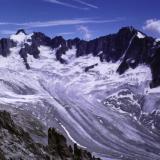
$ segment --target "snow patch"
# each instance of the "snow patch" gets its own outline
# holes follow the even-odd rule
[[[65,54],[62,54],[61,58],[62,58],[68,62],[72,59],[76,57],[76,50],[77,50],[75,46],[73,46],[72,49],[67,50]]]
[[[21,32],[20,33],[16,35],[16,34],[11,35],[10,38],[12,40],[20,45],[21,44],[28,43],[29,45],[31,44],[27,41],[32,39],[31,38],[31,36],[34,34],[31,34],[27,35]]]
[[[159,42],[160,42],[160,38],[158,38],[154,41]]]
[[[0,56],[0,68],[7,69],[11,69],[15,71],[24,70],[26,70],[25,65],[24,67],[23,61],[19,54],[20,48],[21,47],[12,47],[14,48],[10,48],[10,54],[7,58],[2,56]]]
[[[141,39],[145,38],[145,35],[140,32],[137,32],[137,36],[140,40]]]
[[[87,148],[81,145],[75,140],[73,138],[65,127],[66,126],[62,125],[59,121],[59,123],[66,133],[67,135],[73,143],[75,143],[80,147],[85,149]]]

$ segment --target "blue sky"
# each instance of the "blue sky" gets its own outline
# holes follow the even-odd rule
[[[36,31],[40,31],[52,37],[57,35],[61,35],[68,39],[69,38],[79,37],[85,39],[92,39],[96,37],[108,34],[117,32],[121,27],[126,26],[131,26],[131,25],[144,32],[155,37],[160,37],[160,1],[158,0],[106,0],[0,0],[0,37],[5,37],[14,32],[19,28],[24,28],[29,32]]]

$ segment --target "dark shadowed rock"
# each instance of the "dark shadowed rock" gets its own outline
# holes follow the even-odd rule
[[[61,36],[58,36],[54,37],[51,41],[51,47],[54,48],[63,47],[63,48],[67,47],[66,44],[66,40]]]
[[[77,46],[80,41],[80,39],[78,38],[73,38],[75,39],[71,39],[67,40],[67,46],[70,50],[73,46]]]
[[[63,159],[67,158],[65,159],[69,158],[73,159],[73,155],[70,151],[70,149],[67,145],[67,141],[65,137],[57,132],[56,131],[54,128],[50,128],[48,131],[48,150],[51,155],[55,157],[53,158],[59,157],[59,159]]]
[[[24,29],[19,29],[16,33],[17,36],[19,33],[23,33],[23,34],[27,35]]]
[[[37,47],[41,45],[47,46],[51,46],[51,38],[50,38],[44,34],[40,32],[34,32],[32,36],[31,35],[32,40],[31,41],[33,45],[34,43],[34,46],[38,46]]]
[[[57,36],[51,40],[51,48],[56,49],[57,49],[56,56],[57,60],[58,60],[62,63],[66,63],[64,59],[62,57],[63,53],[64,55],[65,53],[68,49],[66,40],[62,38],[64,37],[61,36]]]
[[[74,148],[72,150],[72,147],[67,145],[67,142],[65,137],[59,133],[53,128],[50,128],[48,131],[48,150],[50,154],[51,154],[53,159],[55,158],[64,160],[68,159],[69,160],[101,160],[97,158],[96,158],[91,155],[91,153],[87,152],[88,151],[82,149],[77,146],[77,144],[74,144]]]
[[[96,62],[96,64],[89,66],[85,67],[85,72],[87,72],[91,69],[92,69],[99,64],[97,64]]]
[[[27,52],[28,54],[27,49],[26,47],[24,48],[22,48],[19,53],[21,57],[23,60],[24,64],[26,67],[26,69],[30,69],[30,67],[27,61]]]
[[[150,85],[151,89],[152,88],[156,87],[160,85],[160,47],[156,49],[155,54],[152,58],[151,63],[150,61],[150,66],[152,74],[152,81]]]
[[[11,40],[7,38],[2,38],[0,41],[0,55],[5,56],[3,57],[7,57],[10,53],[10,48],[11,48],[15,46],[15,43]]]
[[[74,149],[72,149],[72,147],[67,145],[67,142],[65,137],[61,134],[57,132],[54,128],[50,128],[48,131],[48,145],[46,146],[42,145],[44,144],[37,143],[32,139],[29,133],[23,130],[20,126],[16,125],[14,121],[12,120],[11,116],[8,112],[4,111],[0,111],[0,139],[1,137],[0,146],[0,160],[5,160],[10,159],[17,160],[21,159],[44,160],[100,160],[95,158],[88,152],[79,148],[78,148],[76,144],[74,145]]]

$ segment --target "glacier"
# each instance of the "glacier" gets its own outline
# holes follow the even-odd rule
[[[120,63],[118,60],[116,63],[110,62],[101,62],[99,58],[92,55],[92,54],[76,57],[76,48],[69,49],[63,57],[66,60],[67,64],[63,64],[56,60],[56,49],[52,49],[46,46],[39,46],[40,56],[37,60],[31,55],[27,55],[27,60],[31,68],[28,70],[26,69],[22,59],[18,53],[30,35],[26,37],[22,32],[20,35],[12,35],[11,39],[18,43],[18,45],[10,49],[11,53],[7,58],[0,56],[0,72],[1,76],[0,81],[0,104],[8,107],[8,110],[23,111],[38,119],[46,128],[53,127],[57,128],[65,135],[70,143],[77,143],[80,147],[85,148],[104,160],[114,160],[121,159],[126,160],[131,160],[135,159],[140,160],[156,160],[160,159],[160,150],[159,135],[151,130],[142,125],[138,118],[134,115],[114,106],[104,104],[105,100],[111,97],[114,98],[119,95],[119,90],[130,89],[135,94],[141,95],[145,99],[143,111],[146,114],[151,113],[156,108],[152,107],[159,97],[160,93],[160,89],[150,89],[149,84],[152,78],[151,72],[149,67],[145,65],[140,65],[134,69],[128,69],[124,74],[119,75],[116,71]],[[133,103],[137,103],[134,98],[134,94],[128,94],[126,97]],[[97,64],[94,68],[92,68],[87,72],[85,72],[85,67],[89,66]],[[143,38],[142,33],[138,33],[139,38]]]

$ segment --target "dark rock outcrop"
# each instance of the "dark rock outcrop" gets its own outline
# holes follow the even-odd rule
[[[38,59],[39,58],[40,50],[39,52],[38,48],[35,43],[30,44],[32,45],[24,44],[24,47],[20,49],[20,52],[19,53],[23,60],[26,67],[26,69],[30,69],[30,66],[27,61],[27,55],[29,54],[33,56],[34,58]]]
[[[44,155],[41,149],[41,145],[34,142],[30,136],[29,133],[25,132],[22,128],[16,125],[12,119],[9,113],[5,111],[0,111],[0,135],[1,139],[0,144],[1,153],[5,159],[28,159],[41,159],[41,160],[46,158],[46,155]],[[19,153],[21,154],[18,154]]]
[[[152,74],[152,83],[150,85],[151,89],[152,88],[159,86],[160,86],[160,47],[156,49],[155,53],[152,58],[150,64],[150,66]]]
[[[7,57],[10,53],[10,48],[14,47],[15,46],[17,45],[11,40],[7,38],[2,38],[0,41],[0,55],[5,56],[3,57]]]
[[[31,35],[31,40],[32,44],[33,44],[38,47],[41,45],[50,46],[51,46],[51,38],[50,38],[44,34],[40,32],[34,32],[32,36]]]
[[[55,130],[56,129],[50,128],[48,131],[48,145],[46,146],[42,145],[44,144],[37,143],[32,139],[29,133],[23,130],[20,126],[16,125],[14,121],[12,120],[11,116],[8,112],[4,111],[0,111],[0,139],[1,137],[0,146],[0,159],[3,160],[11,159],[14,160],[22,159],[43,160],[101,160],[94,157],[88,152],[82,149],[78,148],[76,144],[74,145],[74,149],[72,149],[72,147],[67,145],[67,143],[66,138]]]
[[[87,72],[91,69],[92,69],[99,64],[97,64],[96,62],[96,64],[89,66],[85,67],[85,72]]]
[[[67,141],[65,137],[59,133],[53,128],[50,128],[48,131],[48,148],[47,146],[48,151],[52,156],[53,159],[56,159],[58,157],[60,159],[64,160],[68,159],[73,160],[100,160],[99,158],[95,158],[95,157],[90,154],[92,153],[90,153],[85,150],[81,149],[76,145],[78,144],[74,144],[74,145],[73,149],[72,147],[67,145]]]
[[[67,142],[65,137],[62,135],[58,133],[57,133],[55,129],[51,129],[51,127],[48,131],[48,151],[54,158],[59,157],[59,159],[72,158],[73,158],[73,156],[71,152],[70,151],[69,147],[67,146]]]

